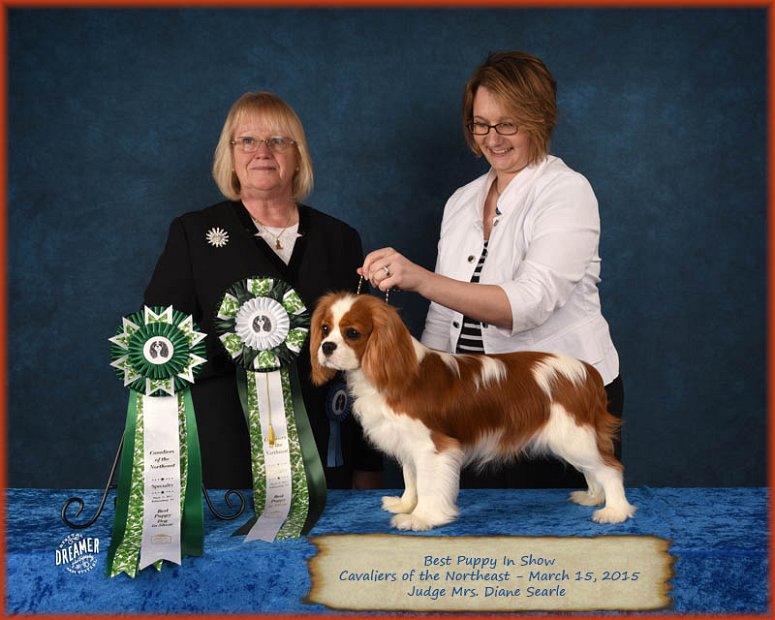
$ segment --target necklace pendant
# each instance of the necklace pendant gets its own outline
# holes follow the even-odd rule
[[[275,249],[278,250],[283,250],[283,247],[279,239],[276,239],[275,242]]]

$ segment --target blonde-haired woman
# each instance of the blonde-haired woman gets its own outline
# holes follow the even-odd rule
[[[457,190],[446,203],[442,222],[435,273],[413,263],[390,247],[369,253],[360,271],[382,290],[394,288],[417,292],[431,301],[422,338],[423,344],[437,350],[461,353],[497,353],[525,350],[565,353],[595,365],[607,386],[610,412],[622,416],[623,388],[619,373],[619,359],[602,312],[598,288],[601,262],[598,252],[600,225],[596,196],[586,178],[549,153],[549,143],[557,118],[556,82],[542,60],[528,53],[508,51],[491,53],[470,78],[463,93],[462,121],[465,138],[474,155],[487,159],[490,171]],[[464,486],[556,487],[584,485],[584,481],[575,471],[555,461],[521,463],[497,473],[463,473]]]
[[[241,279],[259,275],[282,279],[292,285],[311,311],[319,297],[329,290],[355,290],[358,278],[353,274],[364,258],[359,233],[347,224],[303,203],[313,187],[313,166],[302,124],[294,110],[278,96],[268,92],[249,92],[240,97],[229,110],[216,148],[212,171],[215,182],[227,200],[207,208],[182,215],[172,222],[166,244],[145,293],[145,305],[171,305],[183,312],[190,313],[207,334],[208,362],[192,389],[199,430],[205,485],[211,488],[252,488],[248,433],[236,389],[235,368],[218,343],[213,324],[217,306],[227,288]],[[325,467],[330,427],[326,410],[326,390],[310,385],[309,353],[304,349],[297,359],[304,401],[330,488],[373,487],[380,485],[381,456],[366,445],[361,429],[352,417],[343,421],[340,428],[343,466]]]

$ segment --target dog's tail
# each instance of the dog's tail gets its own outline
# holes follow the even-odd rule
[[[588,380],[594,384],[589,391],[592,401],[589,405],[589,411],[593,413],[592,418],[597,440],[598,449],[605,463],[621,471],[624,467],[616,457],[614,451],[615,442],[620,440],[621,419],[608,412],[608,396],[602,378],[597,370],[589,364],[584,364],[587,366]]]

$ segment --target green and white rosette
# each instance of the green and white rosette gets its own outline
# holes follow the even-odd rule
[[[253,277],[236,282],[225,293],[218,308],[215,329],[223,346],[238,368],[237,387],[250,435],[255,516],[234,534],[247,534],[244,541],[261,540],[269,542],[305,535],[312,527],[322,513],[326,500],[326,485],[322,466],[301,393],[296,361],[308,335],[310,314],[296,291],[284,281],[265,277]]]
[[[120,464],[117,501],[107,565],[108,575],[112,577],[124,572],[134,578],[139,571],[152,564],[160,571],[164,559],[180,565],[182,555],[202,555],[204,540],[201,460],[194,408],[189,388],[205,361],[205,334],[198,330],[191,317],[170,307],[145,308],[123,319],[121,326],[111,340],[111,365],[130,392]]]

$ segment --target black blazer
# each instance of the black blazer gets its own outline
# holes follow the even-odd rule
[[[213,320],[223,294],[235,281],[254,276],[281,278],[293,286],[311,312],[322,295],[331,290],[356,290],[358,278],[356,270],[363,262],[363,252],[359,233],[345,223],[305,205],[299,205],[299,232],[289,264],[285,264],[257,233],[249,214],[241,202],[224,202],[177,218],[171,224],[166,245],[145,293],[145,305],[170,305],[192,316],[207,336],[207,361],[192,389],[202,453],[204,481],[209,488],[252,488],[248,433],[236,389],[235,368],[214,334]],[[345,466],[337,468],[325,468],[329,429],[325,406],[328,387],[318,388],[310,383],[309,349],[307,343],[297,359],[304,399],[330,488],[347,488],[351,485],[352,469],[381,469],[381,455],[366,445],[361,428],[351,416],[343,425],[342,440]],[[207,241],[208,232],[217,228],[228,233],[228,241],[219,248]]]

